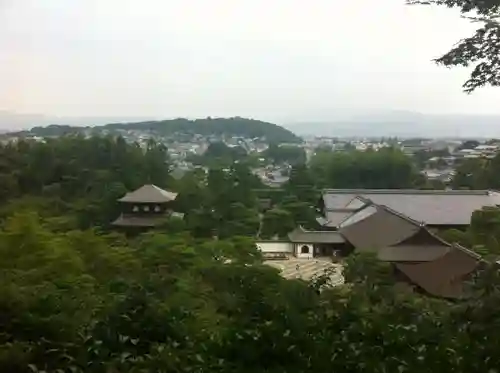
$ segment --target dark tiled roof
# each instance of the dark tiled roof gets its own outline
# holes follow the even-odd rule
[[[118,201],[122,202],[135,203],[164,203],[172,201],[176,199],[177,193],[166,191],[154,185],[150,184],[147,184],[132,192],[128,193]]]
[[[303,227],[299,227],[287,235],[291,242],[298,243],[325,243],[329,244],[334,243],[341,243],[345,242],[344,238],[340,234],[339,232],[331,231],[307,231],[302,228]]]
[[[441,245],[398,245],[396,246],[386,247],[378,250],[378,258],[383,261],[394,262],[426,262],[435,260],[443,256],[449,252],[451,248],[449,246]]]
[[[456,245],[454,245],[446,254],[436,260],[419,263],[397,263],[396,267],[410,279],[414,283],[430,294],[441,297],[450,298],[459,298],[464,296],[464,279],[472,273],[479,267],[481,260],[477,255],[468,250]]]
[[[115,226],[132,227],[153,227],[159,224],[166,217],[162,215],[156,217],[144,217],[125,215],[122,214],[111,224]]]
[[[424,222],[428,225],[468,225],[473,212],[485,206],[493,206],[500,205],[500,193],[486,190],[471,191],[463,190],[378,190],[356,189],[330,189],[323,192],[323,202],[328,213],[341,211],[348,207],[350,202],[359,196],[369,200],[378,205],[384,205],[417,221]]]
[[[372,251],[387,247],[396,245],[413,236],[423,227],[420,224],[390,209],[383,206],[373,205],[369,205],[351,216],[340,225],[339,230],[342,236],[354,246],[357,250],[366,251]]]

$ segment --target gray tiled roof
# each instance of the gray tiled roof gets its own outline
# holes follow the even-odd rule
[[[163,221],[164,216],[161,215],[156,217],[133,216],[131,215],[120,215],[115,221],[110,224],[115,226],[132,227],[153,227],[157,225]]]
[[[370,200],[376,204],[386,206],[417,221],[423,222],[428,225],[468,225],[473,212],[485,206],[493,206],[500,205],[500,193],[492,191],[470,191],[454,190],[450,191],[410,190],[372,190],[358,189],[350,190],[346,189],[336,190],[331,189],[323,191],[323,200],[328,221],[328,214],[340,215],[338,211],[344,209],[355,197],[360,196]]]
[[[325,223],[321,225],[327,227],[337,227],[339,224],[353,213],[352,211],[327,211],[325,215]]]
[[[340,226],[339,231],[343,237],[353,245],[358,251],[376,251],[382,248],[396,245],[413,236],[423,227],[420,224],[384,206],[370,205],[354,214],[352,221],[346,221]]]
[[[435,260],[441,257],[449,252],[451,248],[450,246],[440,245],[399,245],[395,246],[382,248],[378,251],[378,259],[390,262],[425,262]]]
[[[437,296],[449,298],[459,298],[466,295],[464,285],[464,278],[478,269],[481,263],[481,259],[474,253],[457,245],[453,245],[449,251],[441,257],[435,260],[419,263],[397,263],[396,267],[408,277],[411,281],[430,294]]]
[[[124,197],[119,200],[120,202],[139,203],[164,203],[172,201],[176,199],[177,193],[166,191],[154,185],[150,184],[147,184],[132,192],[127,193]]]
[[[344,238],[340,234],[339,232],[333,231],[305,231],[302,227],[298,227],[293,231],[288,234],[288,237],[291,242],[298,243],[325,243],[329,244],[334,243],[341,243],[345,242]]]

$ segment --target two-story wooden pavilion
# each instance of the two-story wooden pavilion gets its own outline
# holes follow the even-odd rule
[[[152,184],[146,184],[138,189],[127,194],[118,201],[121,207],[121,215],[111,224],[117,227],[140,228],[144,229],[153,228],[159,224],[174,213],[173,204],[178,194],[164,190]]]

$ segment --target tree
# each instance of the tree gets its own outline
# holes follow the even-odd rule
[[[191,140],[195,135],[201,135],[204,137],[239,137],[257,139],[261,138],[267,143],[300,143],[301,139],[290,131],[278,125],[271,123],[255,120],[235,117],[233,118],[210,118],[191,120],[180,118],[169,120],[128,123],[111,123],[103,126],[87,127],[82,127],[63,125],[54,125],[43,127],[34,127],[28,131],[21,131],[18,136],[37,136],[41,137],[72,136],[76,134],[82,134],[92,129],[92,133],[98,133],[104,131],[114,134],[124,131],[135,130],[144,131],[164,137],[179,138],[187,140]]]
[[[122,137],[97,137],[85,138],[79,134],[40,142],[26,140],[0,145],[0,180],[4,181],[0,190],[0,197],[11,201],[17,197],[36,197],[51,201],[47,209],[39,212],[45,216],[49,211],[55,215],[73,214],[74,228],[88,228],[92,226],[100,226],[105,228],[118,213],[116,200],[126,192],[152,182],[164,187],[170,184],[168,160],[164,146],[151,140],[144,151],[136,144],[127,144]]]
[[[271,161],[276,164],[301,164],[306,162],[306,156],[305,152],[303,148],[298,146],[283,145],[281,146],[277,144],[272,143],[262,154],[262,158],[263,157]]]
[[[225,216],[219,224],[218,231],[218,236],[222,238],[226,238],[234,236],[248,236],[255,237],[258,231],[260,223],[258,212],[256,208],[249,208],[240,202],[235,202],[230,204]]]
[[[488,161],[479,158],[465,159],[457,168],[452,181],[452,186],[456,189],[488,189]]]
[[[309,169],[305,164],[301,164],[293,166],[290,172],[290,176],[288,181],[285,185],[285,190],[292,195],[296,196],[299,201],[311,204],[315,204],[319,197],[318,191],[316,187],[316,184],[311,171]]]
[[[408,188],[415,185],[418,175],[417,171],[412,163],[411,159],[398,150],[391,148],[387,148],[374,152],[363,152],[359,151],[327,153],[319,154],[312,158],[311,163],[311,170],[315,179],[319,180],[322,185],[329,188],[361,188],[384,189],[395,189]]]
[[[469,78],[463,85],[464,91],[470,93],[476,89],[485,85],[496,86],[500,86],[500,60],[497,58],[500,53],[500,25],[498,22],[498,18],[500,10],[500,2],[497,0],[489,0],[485,1],[477,0],[406,0],[411,4],[429,4],[442,5],[452,8],[458,8],[463,16],[481,25],[473,35],[460,41],[448,52],[436,60],[437,63],[448,67],[455,66],[474,66],[473,70]]]
[[[72,248],[70,243],[61,236],[52,234],[42,227],[36,213],[20,213],[9,218],[0,234],[0,351],[0,369],[15,372],[25,372],[29,363],[46,370],[56,369],[66,357],[74,351],[70,344],[80,343],[79,335],[89,327],[94,313],[103,299],[96,296],[95,291],[96,281],[85,273],[85,262]]]
[[[276,236],[281,238],[285,237],[294,229],[295,225],[292,214],[286,210],[275,208],[266,211],[262,219],[262,229],[261,227],[260,237],[268,239],[272,238]]]
[[[498,257],[500,256],[500,208],[488,208],[487,207],[474,212],[471,219],[471,224],[468,230],[472,239],[472,248],[478,247],[482,247],[482,254],[486,253]]]
[[[472,214],[470,226],[464,231],[451,229],[439,233],[447,242],[453,243],[457,243],[463,246],[471,249],[480,255],[487,259],[493,259],[495,262],[500,256],[500,232],[499,228],[500,218],[500,209],[495,207],[486,207],[476,211]]]
[[[480,143],[476,140],[467,140],[463,142],[462,143],[461,145],[457,147],[457,150],[469,149],[473,149],[480,145]]]

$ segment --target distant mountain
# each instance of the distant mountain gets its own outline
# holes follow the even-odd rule
[[[0,110],[0,131],[15,131],[27,129],[37,126],[59,125],[82,126],[86,126],[103,125],[108,123],[123,122],[136,122],[159,119],[145,116],[141,117],[71,117],[51,116],[40,114],[21,114],[13,112]]]
[[[344,137],[376,137],[387,136],[410,137],[460,137],[483,138],[500,137],[500,115],[493,115],[427,114],[399,111],[377,112],[363,112],[346,115],[333,120],[298,122],[286,124],[285,126],[299,135],[331,136]]]
[[[448,137],[487,138],[496,137],[500,138],[500,115],[423,114],[418,112],[391,110],[337,110],[323,115],[311,113],[311,120],[297,121],[290,121],[282,126],[299,135],[307,135],[348,137],[352,136],[361,137],[376,137],[387,136],[410,137]],[[0,111],[0,130],[17,130],[31,128],[35,126],[64,125],[70,126],[64,130],[74,131],[71,127],[78,126],[102,126],[111,123],[107,128],[134,128],[134,126],[152,126],[157,130],[168,133],[171,128],[175,128],[177,120],[157,121],[158,118],[146,117],[58,117],[41,115],[19,114],[6,111]],[[194,125],[203,124],[205,120],[192,121],[185,119],[181,121],[190,122]],[[244,124],[259,126],[260,121],[251,121]],[[285,129],[269,122],[267,128],[275,126]],[[57,127],[52,127],[50,132],[58,132]],[[208,128],[214,128],[213,122]]]
[[[234,118],[211,118],[191,120],[179,118],[170,120],[124,123],[112,123],[100,126],[86,127],[63,125],[36,126],[27,131],[18,132],[19,135],[48,136],[59,136],[68,134],[82,132],[91,129],[94,131],[108,131],[112,132],[122,130],[139,130],[146,131],[160,135],[171,135],[177,133],[183,133],[198,134],[206,136],[219,135],[239,136],[249,138],[255,138],[264,137],[270,142],[282,143],[295,142],[299,142],[302,140],[292,132],[278,125],[272,123],[255,120],[236,117]]]

